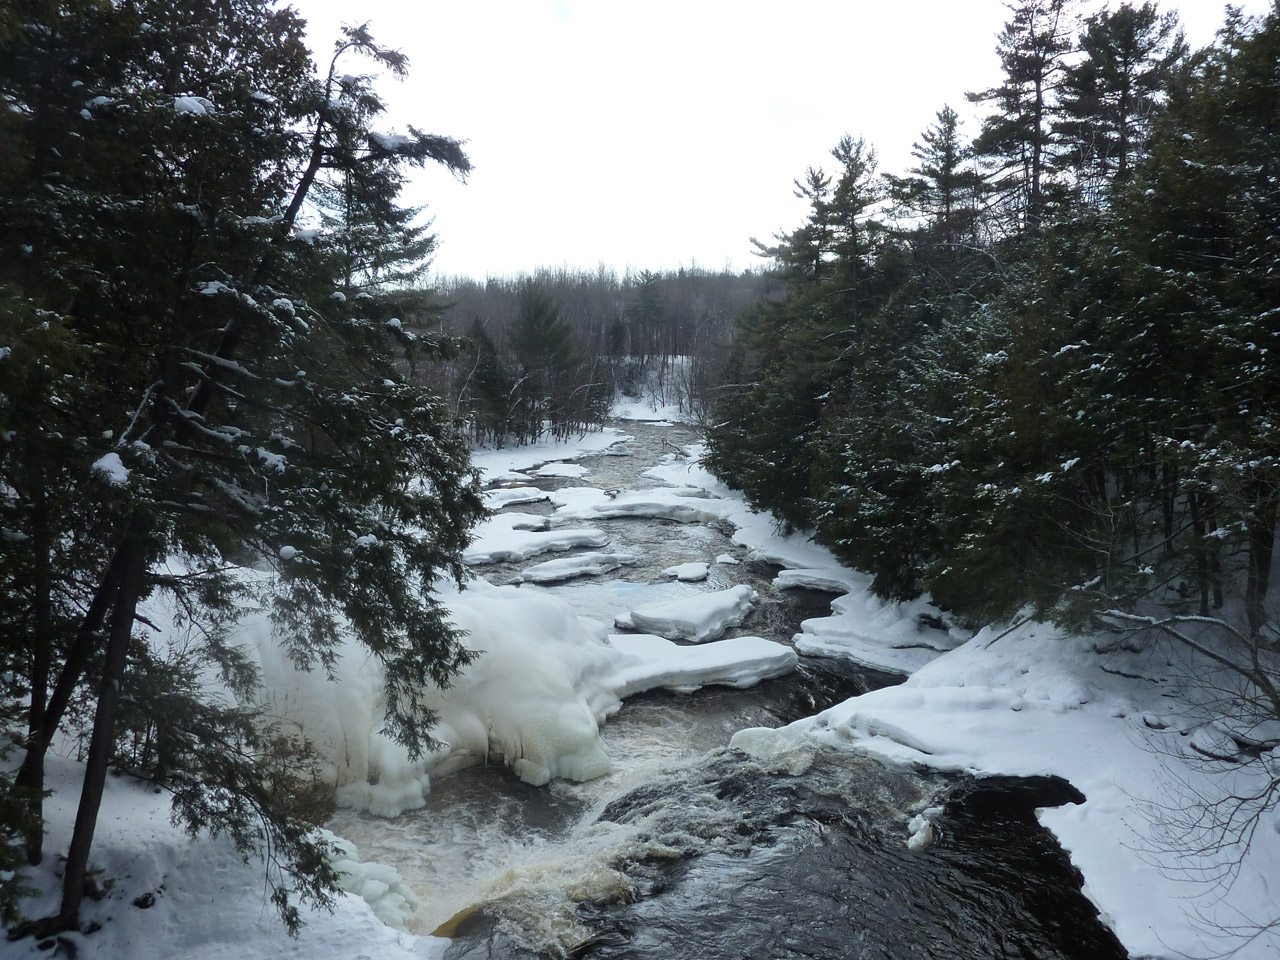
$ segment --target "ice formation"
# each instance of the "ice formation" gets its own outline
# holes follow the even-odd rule
[[[655,634],[670,639],[685,639],[700,643],[722,637],[728,628],[742,624],[750,612],[757,597],[756,591],[747,585],[739,585],[725,590],[698,594],[690,597],[643,606],[614,619],[617,626]]]
[[[584,576],[596,576],[616,570],[622,566],[635,563],[637,558],[633,555],[596,552],[588,552],[568,557],[550,560],[525,568],[520,575],[520,580],[542,584],[558,582]]]

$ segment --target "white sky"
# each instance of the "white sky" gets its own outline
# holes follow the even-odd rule
[[[392,106],[386,129],[405,124],[463,139],[476,170],[463,185],[439,167],[417,174],[406,201],[427,206],[440,242],[433,271],[482,278],[548,267],[663,269],[690,266],[742,269],[761,264],[749,242],[799,225],[805,206],[792,195],[792,183],[810,165],[830,167],[828,151],[844,133],[865,137],[879,152],[882,170],[899,173],[911,166],[910,148],[945,103],[966,114],[965,92],[988,88],[1000,80],[994,40],[1009,13],[1002,0],[452,0],[292,1],[309,23],[311,44],[325,64],[340,23],[369,21],[376,40],[409,54],[412,74],[403,84],[385,80],[379,87]],[[1163,9],[1178,9],[1192,45],[1208,44],[1223,17],[1217,0],[1166,0]],[[1265,13],[1267,0],[1247,0],[1245,12]]]

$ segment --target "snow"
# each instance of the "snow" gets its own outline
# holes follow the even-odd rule
[[[749,614],[757,597],[755,590],[746,585],[739,585],[725,590],[694,594],[689,597],[647,605],[615,618],[615,624],[620,627],[654,633],[669,639],[686,639],[698,643],[721,638],[728,628],[742,624]]]
[[[550,499],[550,494],[535,487],[524,485],[496,488],[485,491],[484,498],[486,506],[493,511],[509,506],[546,501]]]
[[[476,539],[463,553],[463,562],[472,566],[508,561],[519,562],[547,552],[561,552],[580,547],[601,547],[608,543],[608,535],[598,528],[572,528],[552,530],[543,529],[549,522],[547,518],[517,513],[503,513],[495,515],[479,527]]]
[[[1039,811],[1040,819],[1057,837],[1085,877],[1085,891],[1133,956],[1209,955],[1234,945],[1218,927],[1272,920],[1276,911],[1270,890],[1280,872],[1280,831],[1265,828],[1255,834],[1251,848],[1191,854],[1204,838],[1170,831],[1169,808],[1183,809],[1193,797],[1209,798],[1249,786],[1249,770],[1210,772],[1189,753],[1195,739],[1182,734],[1169,677],[1180,672],[1165,655],[1099,650],[1090,638],[1067,635],[1044,624],[1028,622],[1003,633],[989,627],[963,645],[917,670],[903,685],[874,691],[779,730],[751,729],[739,732],[731,743],[756,757],[782,756],[816,743],[901,764],[986,774],[1057,775],[1067,779],[1088,798],[1083,804]],[[1215,876],[1235,855],[1243,858],[1239,877],[1225,900],[1220,887],[1193,878]],[[1265,936],[1238,952],[1241,958],[1274,957],[1275,940]],[[923,825],[915,824],[912,837],[924,845]]]
[[[616,419],[658,423],[677,423],[686,419],[676,404],[666,404],[651,398],[634,398],[618,397],[614,402],[611,414]]]
[[[606,680],[619,698],[659,687],[675,692],[690,693],[709,683],[743,688],[791,672],[798,662],[798,656],[791,648],[762,638],[746,636],[716,641],[697,646],[681,646],[663,637],[643,634],[609,635],[609,644],[628,658]]]
[[[855,588],[859,579],[857,575],[844,570],[825,568],[816,570],[804,569],[784,569],[774,578],[773,585],[780,589],[803,588],[826,593],[843,594]]]
[[[671,566],[663,569],[662,573],[682,582],[697,582],[706,580],[709,575],[709,566],[706,562],[694,561]]]
[[[1134,957],[1214,956],[1239,945],[1239,960],[1275,957],[1275,931],[1240,944],[1229,929],[1273,920],[1280,881],[1280,817],[1266,813],[1249,845],[1212,849],[1176,832],[1176,816],[1196,798],[1211,800],[1258,789],[1256,764],[1209,764],[1196,751],[1239,754],[1224,731],[1179,706],[1207,679],[1204,664],[1169,646],[1115,648],[1032,621],[988,627],[973,636],[943,628],[927,598],[897,605],[873,598],[866,577],[841,568],[828,551],[797,533],[780,537],[770,516],[755,513],[691,458],[674,456],[647,475],[667,487],[609,495],[579,487],[555,492],[555,517],[503,512],[486,523],[468,561],[594,546],[607,540],[599,529],[554,526],[607,516],[648,515],[677,519],[687,510],[728,522],[744,554],[784,566],[775,585],[832,592],[832,615],[805,621],[794,642],[801,655],[837,656],[911,674],[903,684],[874,691],[782,728],[740,730],[731,742],[752,756],[791,762],[798,771],[817,744],[902,765],[986,774],[1063,776],[1085,795],[1086,802],[1038,812],[1084,876],[1085,891]],[[265,706],[308,732],[325,758],[342,804],[390,815],[421,805],[434,780],[471,764],[500,761],[529,783],[596,777],[612,768],[599,729],[625,698],[649,689],[688,691],[705,684],[748,685],[794,668],[797,651],[755,636],[713,640],[748,614],[753,598],[750,586],[709,593],[683,582],[647,584],[585,580],[559,589],[563,601],[538,588],[539,568],[584,577],[619,554],[584,553],[533,565],[523,587],[474,586],[444,595],[451,615],[480,656],[448,690],[432,693],[443,747],[414,761],[382,733],[381,673],[354,645],[335,663],[336,682],[294,669],[261,617],[245,621],[240,640],[257,654],[269,686]],[[261,864],[243,864],[223,840],[190,839],[168,823],[168,800],[123,777],[110,779],[92,861],[117,880],[104,900],[85,904],[85,919],[103,924],[93,936],[68,935],[82,957],[188,958],[440,958],[448,942],[397,931],[412,905],[412,893],[383,865],[361,862],[352,848],[338,851],[346,893],[333,914],[308,912],[300,940],[290,941],[266,901]],[[522,483],[486,494],[495,509],[547,496],[526,485],[531,471],[589,453],[617,452],[626,435],[610,430],[576,442],[477,453],[485,477]],[[50,850],[65,849],[75,811],[77,764],[55,757],[50,763]],[[939,810],[931,807],[907,823],[902,842],[917,856],[931,856]],[[24,906],[28,916],[46,915],[57,904],[56,856],[32,874],[42,893]],[[627,611],[618,621],[643,633],[618,634],[587,618],[602,609]],[[8,944],[7,956],[31,960],[46,955],[30,940]],[[1235,882],[1228,887],[1210,881],[1239,858]],[[132,902],[149,892],[155,904],[145,909]],[[672,636],[702,640],[696,647],[672,642]],[[112,476],[107,457],[94,466]]]
[[[399,134],[389,133],[370,132],[370,139],[382,149],[389,152],[393,152],[411,142],[409,137]]]
[[[608,492],[592,487],[567,487],[555,492],[551,499],[558,507],[556,518],[563,520],[584,520],[628,517],[672,520],[681,523],[714,522],[723,515],[725,504],[721,500],[692,495],[699,492],[689,487],[656,488],[639,491],[621,491],[610,497]]]
[[[84,901],[82,921],[101,925],[93,934],[63,933],[72,949],[66,954],[83,958],[153,960],[182,957],[186,960],[280,960],[284,958],[348,958],[374,955],[381,960],[439,960],[450,941],[406,934],[386,921],[397,919],[395,883],[371,903],[357,893],[341,894],[333,912],[302,909],[305,924],[297,940],[289,938],[269,902],[262,864],[245,864],[226,838],[193,840],[169,822],[169,799],[126,777],[109,777],[95,836],[92,864],[112,880],[104,899]],[[54,756],[48,763],[48,850],[66,850],[78,804],[79,764]],[[49,854],[40,868],[27,872],[40,893],[23,904],[26,915],[34,917],[55,913],[61,889],[57,857]],[[379,893],[367,880],[373,875],[386,877],[388,868],[359,862],[353,847],[336,864],[344,874],[342,885]],[[29,939],[4,943],[3,955],[14,960],[36,960],[52,955]]]
[[[635,563],[637,559],[634,555],[596,552],[589,552],[569,557],[547,561],[525,568],[520,575],[521,581],[543,584],[563,581],[586,576],[597,576],[617,570],[622,566]]]
[[[200,116],[209,115],[215,112],[213,104],[202,96],[177,96],[174,101],[174,109],[176,113]]]
[[[123,485],[127,483],[131,471],[124,465],[120,457],[116,452],[112,451],[105,454],[94,462],[91,466],[91,472],[103,474],[113,485]]]
[[[294,668],[262,619],[247,626],[245,638],[258,652],[267,681],[271,711],[301,729],[331,765],[340,805],[391,817],[422,805],[432,779],[483,762],[502,762],[524,781],[540,786],[553,778],[589,780],[609,772],[613,766],[599,734],[599,725],[620,707],[622,698],[655,687],[689,690],[710,683],[744,686],[793,670],[797,655],[785,646],[754,637],[737,638],[698,648],[681,647],[656,637],[609,637],[565,602],[547,593],[481,582],[448,596],[450,619],[465,632],[465,645],[480,654],[445,690],[431,690],[427,705],[441,718],[432,733],[444,745],[415,760],[383,734],[381,675],[377,665],[350,648],[342,652],[333,669],[338,682]]]
[[[555,462],[543,465],[535,471],[535,476],[544,477],[571,478],[576,479],[586,476],[589,472],[588,468],[579,464]]]

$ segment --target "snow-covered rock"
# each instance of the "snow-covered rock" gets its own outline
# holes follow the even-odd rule
[[[674,565],[663,569],[662,573],[683,582],[697,582],[706,580],[709,574],[709,565],[705,562],[687,562],[682,564]]]
[[[609,537],[599,528],[570,528],[547,530],[548,518],[518,513],[502,513],[492,517],[480,527],[478,537],[463,553],[464,562],[472,566],[505,561],[519,562],[547,552],[560,552],[583,547],[601,547],[608,543]]]
[[[682,646],[662,637],[642,634],[625,635],[617,634],[609,636],[609,644],[625,656],[605,681],[620,699],[658,687],[678,692],[692,692],[706,685],[724,685],[741,688],[794,671],[799,656],[790,647],[757,637],[736,637],[694,646]]]
[[[624,565],[634,564],[637,559],[634,555],[597,552],[590,552],[543,562],[526,568],[521,572],[520,579],[524,581],[542,584],[558,582],[585,576],[598,576],[618,569]]]
[[[670,639],[687,639],[698,643],[722,637],[728,628],[742,624],[751,611],[757,596],[756,591],[747,585],[740,585],[724,590],[698,594],[690,597],[643,606],[615,619],[617,626],[655,634]]]
[[[863,579],[859,576],[841,568],[823,568],[819,569],[784,569],[773,579],[773,585],[779,589],[790,589],[801,588],[836,594],[844,594],[862,585],[859,581]]]

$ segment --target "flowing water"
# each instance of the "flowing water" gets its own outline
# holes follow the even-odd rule
[[[1034,808],[1080,800],[1063,781],[965,778],[887,769],[873,760],[819,751],[762,765],[726,748],[730,737],[742,727],[782,725],[860,693],[901,679],[829,659],[803,658],[797,673],[744,690],[708,688],[691,695],[652,693],[633,698],[602,729],[616,769],[597,781],[530,787],[500,767],[476,767],[433,782],[427,806],[392,819],[341,812],[329,826],[358,845],[362,859],[392,864],[422,900],[410,929],[451,935],[450,960],[552,956],[710,960],[717,958],[1123,958],[1125,953],[1080,892],[1080,876],[1034,817]],[[610,551],[635,553],[639,561],[610,577],[547,588],[592,619],[686,592],[749,583],[760,595],[756,611],[737,632],[788,642],[803,618],[826,614],[829,596],[772,588],[773,567],[752,561],[715,526],[622,518],[595,523],[611,535]],[[653,486],[642,471],[697,438],[683,427],[621,423],[633,439],[622,449],[580,461],[591,470],[583,480],[537,480],[546,490],[568,484],[627,490]],[[706,585],[672,584],[661,569],[687,560],[710,560],[726,553],[742,562],[713,565]],[[909,817],[928,806],[939,806],[937,843],[920,852],[905,847]],[[480,568],[495,584],[515,580],[519,564]]]

